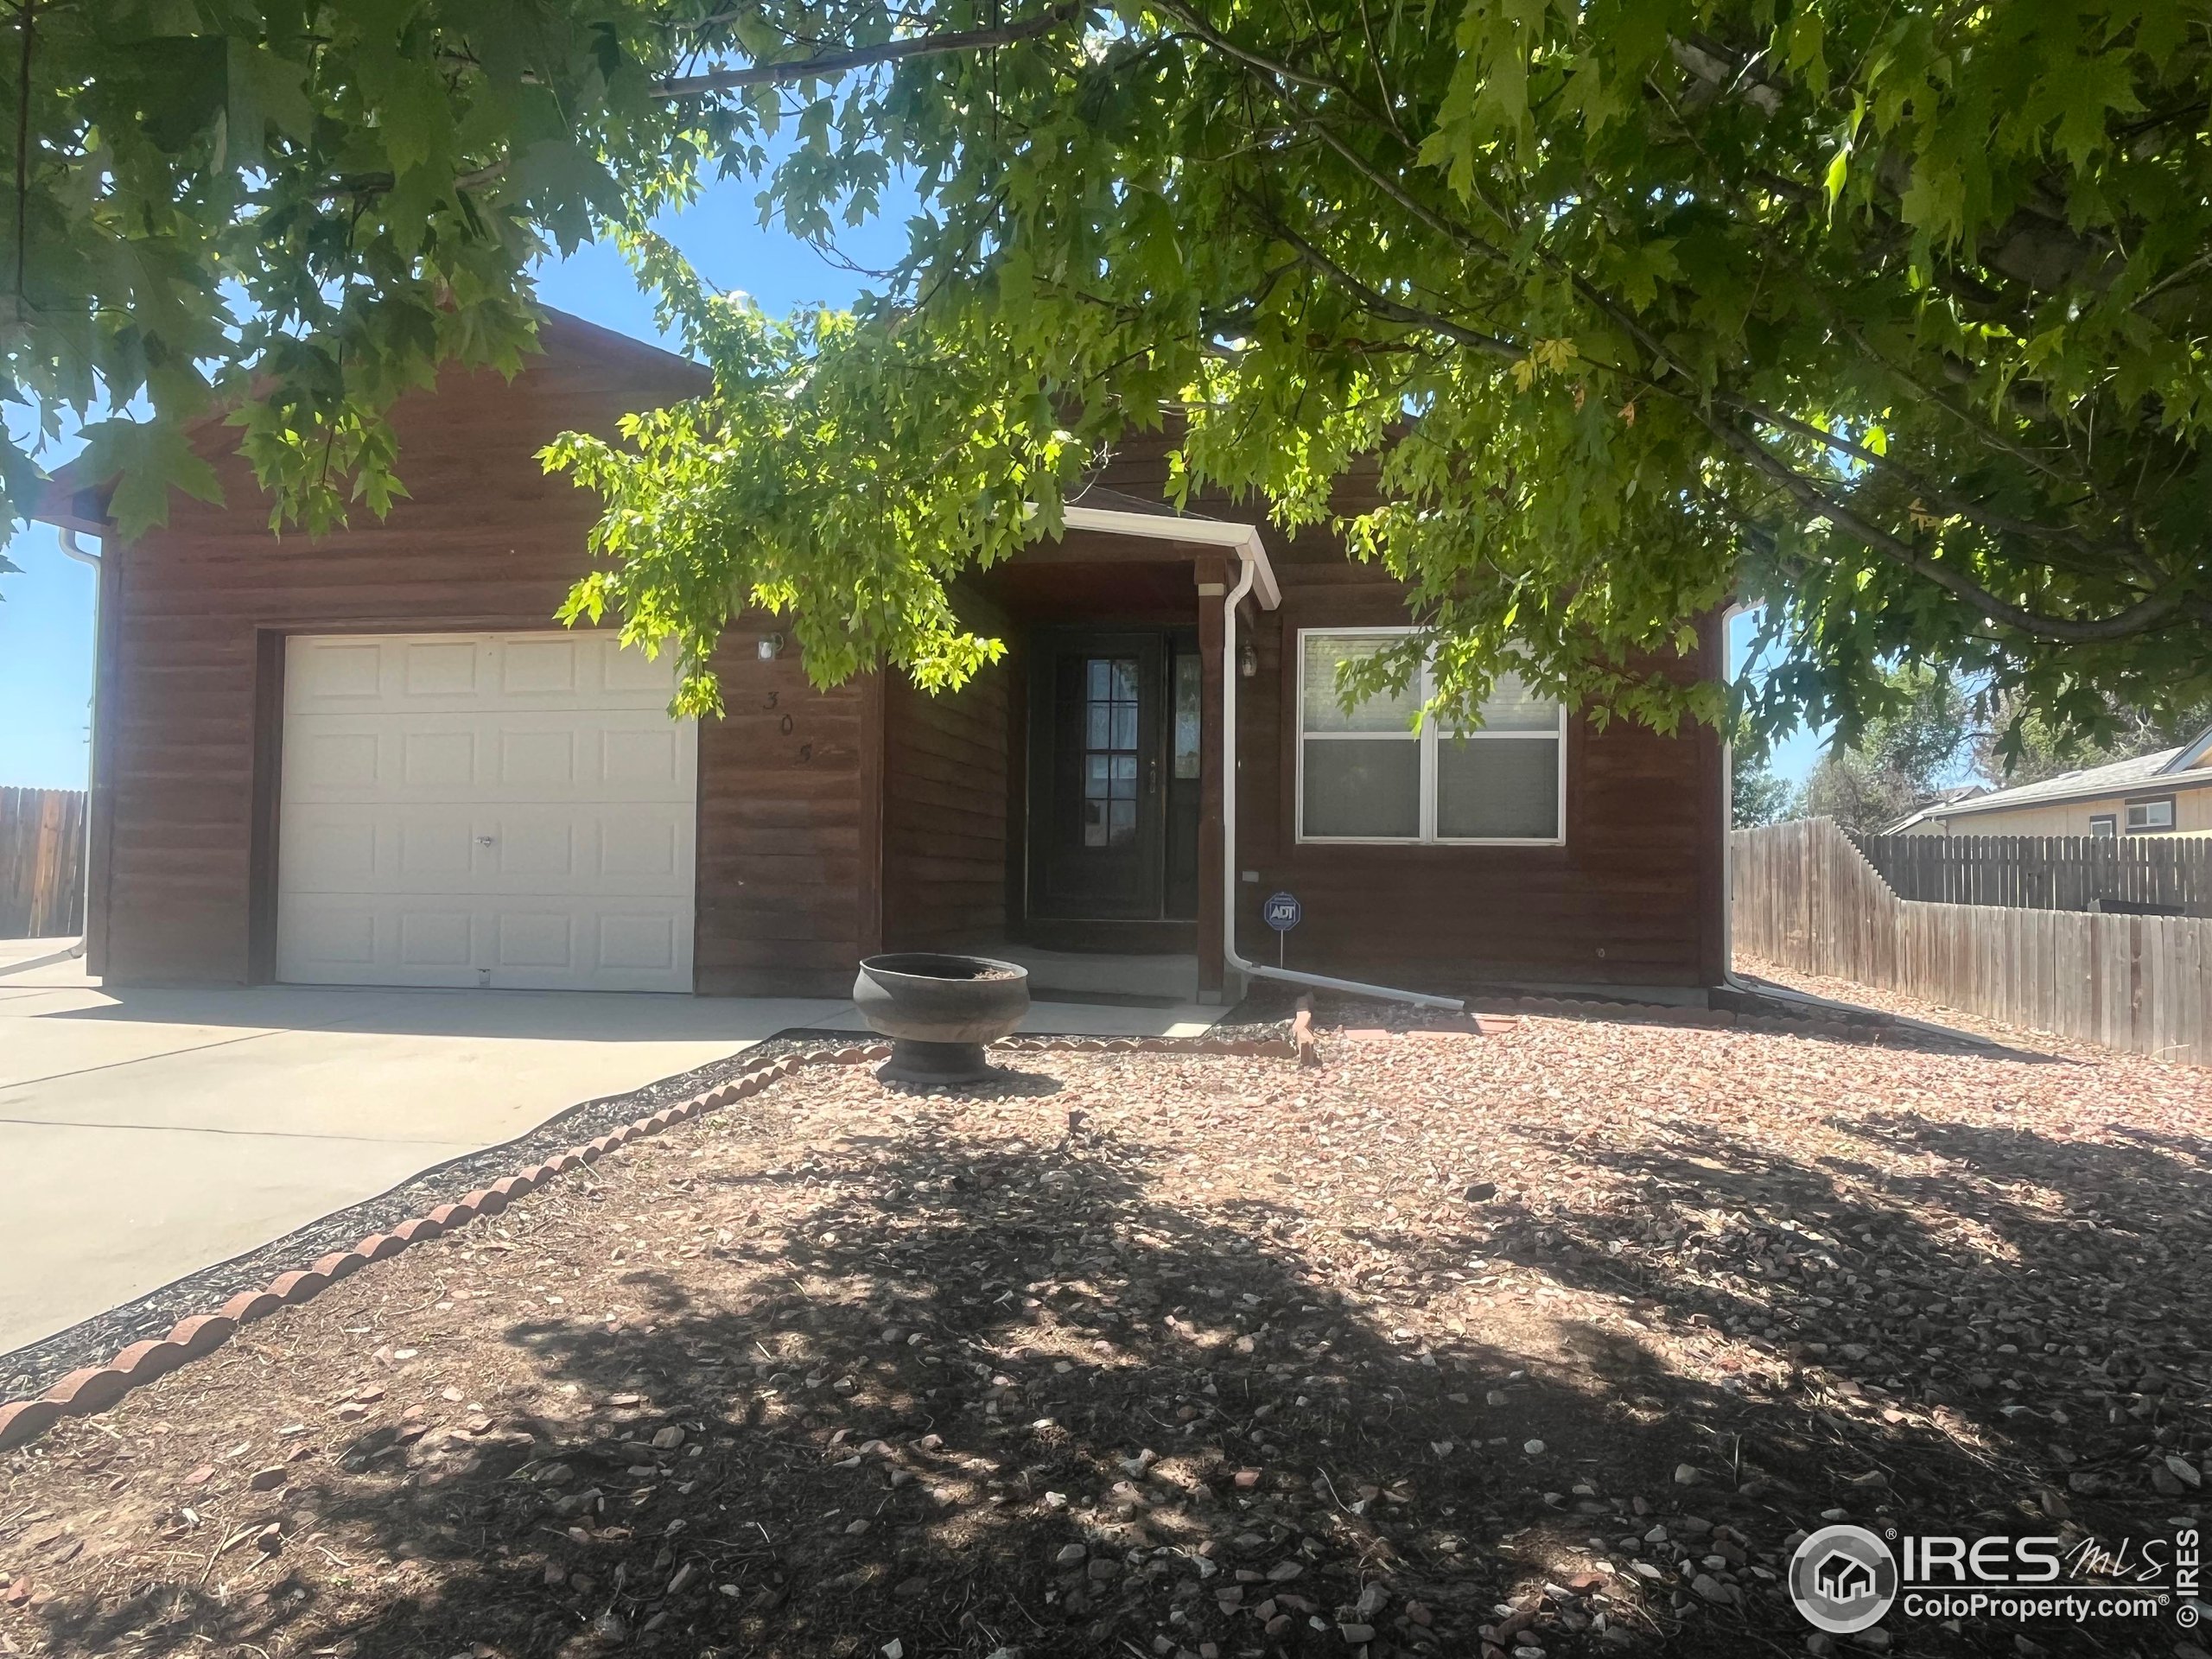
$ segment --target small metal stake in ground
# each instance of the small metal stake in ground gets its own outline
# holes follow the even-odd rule
[[[1278,933],[1278,967],[1285,965],[1287,932],[1302,920],[1302,906],[1296,896],[1287,891],[1277,891],[1262,902],[1262,918]]]

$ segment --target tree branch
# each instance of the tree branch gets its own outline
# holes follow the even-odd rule
[[[2137,635],[2177,614],[2202,615],[2212,611],[2212,603],[2192,598],[2174,582],[2107,617],[2088,620],[2039,614],[1999,597],[1957,569],[1916,549],[1834,497],[1766,448],[1757,437],[1689,399],[1681,400],[1721,444],[1761,475],[1777,485],[1808,518],[1826,518],[1878,555],[1940,587],[1987,620],[2036,639],[2065,644],[2091,644]],[[1527,355],[1516,345],[1383,296],[1351,274],[1294,230],[1262,210],[1271,232],[1298,251],[1303,262],[1338,284],[1378,318],[1431,330],[1460,346],[1512,362]]]
[[[1255,203],[1271,233],[1284,241],[1299,254],[1300,262],[1331,279],[1353,296],[1371,314],[1382,319],[1429,330],[1460,346],[1508,362],[1521,362],[1528,353],[1509,340],[1467,327],[1436,315],[1389,298],[1351,275],[1304,237]]]
[[[2145,569],[2140,550],[2128,543],[2094,543],[2074,527],[2043,525],[1995,514],[1955,497],[1886,458],[1810,423],[1722,387],[1709,393],[1714,403],[1781,429],[1791,431],[1870,467],[1903,475],[1932,506],[1983,525],[1993,531],[2059,543],[2091,557],[2111,558]],[[1470,229],[1453,225],[1363,156],[1325,122],[1306,114],[1308,129],[1351,167],[1416,220],[1467,252],[1501,267],[1508,263],[1505,251]],[[1679,367],[1639,324],[1578,272],[1563,270],[1580,293],[1653,352],[1661,370],[1679,375]],[[1694,402],[1695,388],[1687,394],[1677,388],[1654,386],[1654,390]],[[1441,319],[1429,318],[1427,327],[1446,327]],[[1340,280],[1351,280],[1339,270],[1334,273]]]
[[[906,36],[871,45],[806,58],[710,71],[701,74],[668,78],[655,84],[653,90],[659,96],[683,99],[759,86],[774,86],[815,79],[832,79],[856,70],[915,58],[974,51],[1014,44],[1045,35],[1086,11],[1086,0],[1064,0],[1030,17],[986,28]]]
[[[1717,439],[1753,469],[1776,484],[1809,517],[1827,518],[1878,555],[1936,584],[1988,620],[2033,638],[2063,644],[2093,644],[2139,634],[2185,609],[2195,612],[2195,603],[2174,583],[2107,617],[2088,620],[2045,616],[2023,608],[1991,593],[1960,570],[1917,550],[1828,494],[1729,421],[1707,417],[1704,423]]]

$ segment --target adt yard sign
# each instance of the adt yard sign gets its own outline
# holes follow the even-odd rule
[[[1263,918],[1278,934],[1278,965],[1282,965],[1285,960],[1287,932],[1299,925],[1302,918],[1302,905],[1294,895],[1286,891],[1278,891],[1265,899],[1262,906]]]

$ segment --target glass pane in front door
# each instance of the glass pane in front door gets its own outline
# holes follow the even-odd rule
[[[1138,801],[1139,660],[1134,657],[1090,658],[1084,662],[1085,714],[1084,793],[1083,830],[1084,846],[1094,848],[1121,846],[1135,839]]]

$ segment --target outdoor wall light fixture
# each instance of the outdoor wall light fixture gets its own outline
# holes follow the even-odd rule
[[[1239,660],[1240,672],[1243,677],[1251,679],[1257,677],[1259,666],[1256,652],[1253,645],[1248,642],[1241,649]]]
[[[785,636],[780,632],[772,632],[760,637],[756,643],[757,657],[763,661],[772,661],[780,655],[785,647]]]

